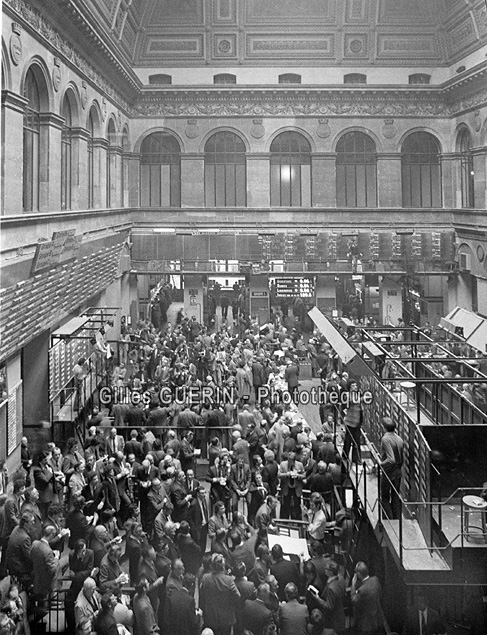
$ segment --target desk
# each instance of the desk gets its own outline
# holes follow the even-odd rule
[[[310,559],[307,542],[305,538],[296,538],[272,534],[268,534],[268,540],[270,550],[276,544],[280,544],[285,555],[295,555],[300,556],[303,552],[305,561]]]

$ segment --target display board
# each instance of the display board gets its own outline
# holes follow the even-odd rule
[[[79,358],[84,356],[87,360],[90,355],[90,343],[89,339],[92,334],[92,330],[83,329],[76,334],[76,338],[72,338],[58,341],[49,349],[49,380],[50,398],[51,400],[64,388],[68,385],[73,376],[73,369]]]
[[[295,277],[289,278],[276,278],[276,297],[279,298],[294,297],[309,298],[313,298],[315,294],[315,286],[313,278]]]
[[[23,430],[22,403],[22,380],[21,380],[8,391],[7,428],[7,456],[11,455],[20,444]]]

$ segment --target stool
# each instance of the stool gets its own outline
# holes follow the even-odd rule
[[[402,390],[404,390],[406,397],[406,406],[408,410],[411,408],[410,404],[411,390],[415,388],[416,384],[414,382],[408,381],[404,381],[399,383]],[[413,408],[414,406],[414,399],[413,401]]]
[[[484,539],[484,542],[487,538],[487,502],[483,499],[477,496],[472,495],[468,495],[463,497],[462,501],[464,506],[463,530],[466,541],[473,535],[477,534],[474,532],[470,532],[470,529],[479,529],[482,533],[476,535],[481,535]],[[472,514],[480,514],[480,519],[481,526],[470,524]]]

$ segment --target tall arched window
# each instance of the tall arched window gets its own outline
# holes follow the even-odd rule
[[[170,134],[163,132],[157,132],[151,134],[143,140],[141,147],[141,206],[156,207],[179,207],[181,203],[181,176],[180,147],[178,141]]]
[[[227,131],[221,131],[209,138],[205,145],[205,199],[207,207],[246,206],[246,161],[245,146],[242,140],[234,133]]]
[[[29,69],[26,76],[24,90],[24,97],[29,101],[24,111],[23,132],[23,211],[35,211],[39,209],[39,177],[40,155],[40,96],[38,83],[32,69]]]
[[[367,134],[357,131],[351,131],[342,136],[337,144],[336,177],[337,203],[338,207],[377,207],[377,159],[375,142]]]
[[[61,209],[71,209],[72,193],[72,111],[68,96],[66,94],[63,101],[62,116],[64,120],[61,132]]]
[[[95,122],[96,113],[92,107],[89,112],[88,123],[88,129],[89,135],[87,147],[88,153],[88,207],[93,209],[94,205],[94,155]]]
[[[271,154],[270,166],[271,170],[270,180],[271,206],[283,206],[298,207],[311,205],[311,150],[309,142],[300,134],[296,132],[285,132],[278,135],[273,141],[270,148]]]
[[[467,128],[463,128],[459,133],[458,144],[461,160],[461,181],[462,203],[462,208],[472,208],[475,206],[474,193],[474,176],[472,146],[472,141],[470,132]]]
[[[403,143],[401,156],[402,170],[402,199],[404,207],[428,208],[441,206],[441,175],[439,155],[440,149],[437,139],[428,132],[416,132],[408,136]]]

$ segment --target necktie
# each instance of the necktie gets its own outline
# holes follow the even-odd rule
[[[421,635],[426,635],[426,620],[424,612],[421,612]]]

